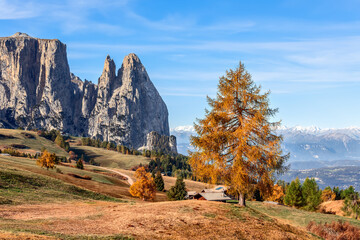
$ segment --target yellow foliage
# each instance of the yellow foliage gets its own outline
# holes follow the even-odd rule
[[[330,189],[327,188],[323,190],[322,193],[321,198],[323,202],[330,201],[334,201],[336,197],[336,194]]]
[[[41,156],[37,159],[36,163],[40,166],[42,167],[46,167],[48,171],[49,168],[51,168],[51,169],[55,167],[56,156],[55,153],[50,153],[46,150],[45,149]]]
[[[252,81],[251,76],[245,69],[244,65],[240,63],[238,69],[227,71],[225,76],[220,78],[217,97],[213,99],[208,97],[208,102],[212,111],[206,110],[206,117],[200,120],[194,126],[198,136],[191,137],[191,142],[197,151],[191,153],[189,162],[196,176],[201,180],[215,184],[219,183],[230,186],[231,192],[243,199],[245,194],[256,188],[260,190],[263,196],[272,194],[273,178],[275,171],[282,171],[287,157],[282,155],[281,146],[281,137],[274,134],[273,130],[281,123],[268,121],[278,110],[269,108],[268,92],[262,94],[261,89]]]
[[[152,177],[150,173],[147,173],[144,167],[140,167],[135,171],[136,182],[130,186],[130,194],[133,196],[141,198],[143,200],[151,200],[155,199],[156,191],[156,186]]]
[[[283,203],[284,197],[285,196],[283,187],[279,185],[275,184],[272,192],[272,195],[265,200],[270,201],[281,203]]]

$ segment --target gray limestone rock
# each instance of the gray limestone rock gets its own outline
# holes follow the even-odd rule
[[[0,38],[0,126],[10,128],[23,127],[27,129],[57,129],[73,135],[86,136],[114,142],[136,149],[143,148],[154,149],[154,146],[149,146],[148,134],[153,131],[168,138],[166,145],[172,152],[176,152],[176,139],[169,136],[168,113],[167,107],[149,77],[139,58],[134,54],[130,54],[124,58],[121,68],[116,72],[116,66],[110,56],[106,56],[103,72],[96,85],[87,80],[83,81],[70,72],[67,59],[66,45],[55,39],[53,40],[33,38],[24,33],[17,33],[10,37]]]

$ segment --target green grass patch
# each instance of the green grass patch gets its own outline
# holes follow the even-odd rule
[[[114,201],[118,202],[121,200],[104,195],[83,189],[73,185],[67,184],[59,180],[38,174],[33,173],[26,171],[14,169],[6,167],[1,169],[0,170],[0,204],[12,204],[35,203],[47,203],[68,200],[85,199],[109,201]]]
[[[265,214],[250,206],[243,207],[235,205],[229,204],[228,205],[224,205],[224,206],[228,211],[227,217],[231,219],[238,218],[236,219],[245,220],[249,217],[252,218],[256,218],[264,221],[268,221],[272,222],[274,220],[273,219]]]
[[[97,148],[88,146],[71,146],[71,150],[80,156],[82,154],[86,155],[89,160],[91,159],[98,163],[103,167],[116,168],[125,169],[129,170],[132,167],[141,164],[145,165],[149,163],[150,159],[140,155],[136,156],[137,155],[128,155],[124,154],[114,151],[101,148]]]
[[[22,149],[26,152],[33,154],[40,152],[43,147],[45,148],[50,152],[54,153],[58,156],[62,156],[67,157],[69,156],[67,152],[63,149],[58,146],[53,142],[37,135],[37,133],[30,131],[19,130],[9,129],[0,129],[0,146],[10,146],[14,144],[17,145],[23,145],[28,147],[30,149]]]
[[[47,170],[43,169],[44,173],[49,174],[54,177],[58,174],[59,174],[57,171],[61,171],[62,174],[75,174],[80,176],[84,176],[86,175],[91,177],[92,181],[109,184],[114,184],[114,178],[98,173],[90,171],[83,170],[72,167],[57,165],[56,166],[57,172],[56,170]],[[38,171],[40,167],[36,165],[36,160],[32,159],[23,158],[19,158],[8,156],[0,156],[0,164],[4,165],[5,164],[9,166],[17,167],[22,168],[20,167],[25,167],[28,169],[36,169]],[[85,169],[90,168],[88,169],[93,169],[93,167],[91,166],[85,166]],[[116,181],[116,184],[119,185],[119,181]],[[123,186],[127,186],[125,182]]]
[[[314,221],[318,223],[330,223],[334,221],[339,221],[339,220],[348,222],[353,225],[360,227],[360,221],[350,218],[340,216],[336,215],[326,214],[319,213],[306,211],[305,210],[297,209],[285,206],[277,205],[265,204],[261,202],[247,202],[248,206],[257,211],[263,214],[279,219],[286,220],[293,225],[302,227],[306,227],[310,221]]]
[[[209,218],[215,218],[216,216],[216,214],[212,213],[204,213],[204,215],[203,213],[204,217]]]

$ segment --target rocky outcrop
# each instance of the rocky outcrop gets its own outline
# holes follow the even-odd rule
[[[171,136],[161,135],[154,131],[147,134],[147,143],[144,149],[152,151],[152,150],[156,150],[161,151],[165,153],[170,153],[172,152],[177,153],[176,138],[175,136]]]
[[[104,68],[97,85],[87,80],[83,81],[70,72],[66,52],[66,45],[57,40],[37,39],[22,33],[18,33],[10,37],[0,38],[0,122],[2,126],[8,128],[23,127],[27,129],[57,129],[73,135],[88,136],[114,142],[133,148],[141,148],[154,149],[154,146],[147,146],[149,132],[155,132],[161,136],[166,136],[173,152],[176,151],[176,141],[169,136],[168,113],[166,105],[150,80],[145,68],[138,57],[133,53],[125,57],[121,67],[116,73],[116,64],[108,55],[105,60]]]

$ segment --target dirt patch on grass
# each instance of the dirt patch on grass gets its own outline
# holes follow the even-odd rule
[[[138,203],[134,204],[101,202],[92,203],[50,204],[45,205],[0,207],[3,219],[19,220],[24,228],[30,222],[38,221],[42,224],[28,226],[34,228],[40,228],[44,231],[71,235],[94,234],[98,235],[119,234],[130,236],[140,239],[312,239],[312,237],[304,231],[295,228],[291,226],[282,224],[273,219],[269,219],[255,215],[247,210],[238,210],[236,206],[228,207],[222,203],[192,200],[194,201],[186,201],[151,203]],[[239,211],[236,215],[233,211]]]

